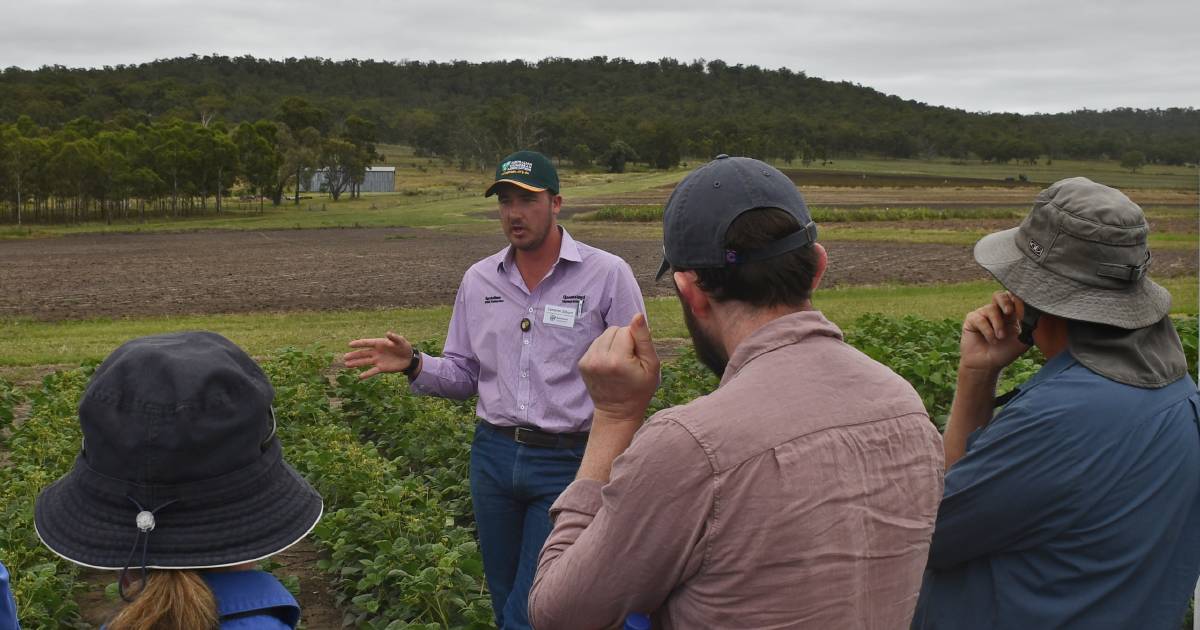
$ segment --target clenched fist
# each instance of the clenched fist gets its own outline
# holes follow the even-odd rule
[[[595,340],[579,363],[581,374],[595,406],[597,419],[630,420],[641,421],[658,384],[660,364],[644,314],[635,314],[628,327],[610,327]]]

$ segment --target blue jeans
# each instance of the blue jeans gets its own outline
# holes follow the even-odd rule
[[[551,530],[548,510],[559,495],[575,478],[585,447],[565,448],[544,448],[522,445],[480,423],[476,428],[471,452],[470,475],[471,494],[486,576],[498,629],[503,630],[529,630],[528,597],[536,570],[538,555]]]

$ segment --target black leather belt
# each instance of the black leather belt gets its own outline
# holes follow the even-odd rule
[[[588,438],[588,432],[570,433],[550,433],[535,428],[515,426],[499,426],[480,420],[483,425],[490,429],[511,439],[518,444],[543,448],[572,448],[586,445]]]

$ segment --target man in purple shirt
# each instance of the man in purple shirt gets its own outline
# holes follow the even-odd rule
[[[476,413],[480,419],[471,449],[471,491],[485,570],[499,629],[529,629],[527,601],[539,551],[550,531],[549,508],[576,474],[591,425],[593,406],[577,364],[593,340],[609,327],[629,324],[635,314],[645,312],[642,296],[629,266],[618,257],[576,241],[555,221],[562,205],[556,168],[543,154],[522,150],[503,159],[485,196],[498,195],[501,225],[511,245],[469,267],[458,290],[442,358],[417,352],[407,339],[390,331],[384,338],[354,340],[350,345],[357,349],[345,355],[346,367],[369,367],[360,376],[365,379],[381,372],[402,372],[410,378],[412,392],[462,399],[478,394]]]

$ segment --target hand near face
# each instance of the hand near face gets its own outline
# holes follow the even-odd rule
[[[596,409],[597,422],[603,418],[641,422],[658,383],[660,364],[644,314],[635,314],[628,327],[610,327],[594,341],[579,363],[580,371]]]
[[[347,368],[370,367],[359,375],[359,379],[366,379],[382,372],[399,372],[407,368],[412,360],[412,345],[404,337],[389,331],[384,338],[359,339],[350,342],[348,346],[359,349],[343,355],[343,362]]]
[[[968,314],[964,320],[960,345],[960,368],[991,372],[998,372],[1011,363],[1030,348],[1018,340],[1024,304],[1005,290],[994,293],[991,303]]]

